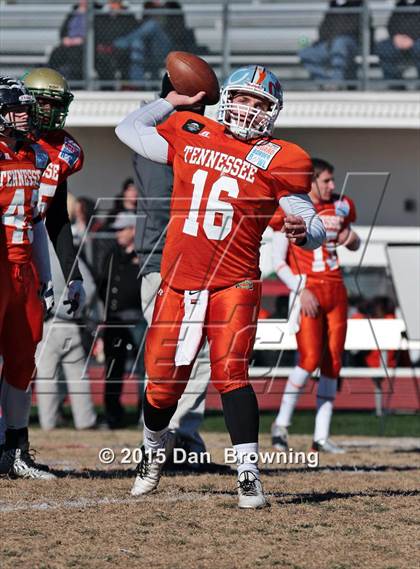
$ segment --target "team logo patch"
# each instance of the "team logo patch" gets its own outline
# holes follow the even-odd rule
[[[203,129],[205,125],[196,121],[192,119],[189,119],[182,127],[182,129],[193,134],[198,134]]]
[[[253,281],[249,280],[245,280],[238,283],[235,286],[235,288],[237,288],[249,290],[254,290],[254,285]]]
[[[262,144],[253,146],[253,147],[248,154],[245,159],[250,163],[261,169],[266,170],[273,159],[277,153],[281,150],[281,146],[272,142],[267,142]]]
[[[78,159],[80,155],[80,148],[74,141],[67,137],[65,137],[61,150],[59,154],[59,158],[66,162],[70,166],[68,167],[73,167]]]
[[[350,211],[350,206],[347,200],[337,200],[334,205],[335,205],[335,213],[340,216],[345,217],[349,215]]]

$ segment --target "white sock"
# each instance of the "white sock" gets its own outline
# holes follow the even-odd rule
[[[8,383],[7,380],[3,380],[1,390],[1,404],[5,425],[7,429],[17,429],[26,428],[29,423],[29,419],[32,397],[31,387],[29,386],[26,391],[16,388]]]
[[[257,442],[254,443],[248,443],[233,445],[234,450],[235,448],[237,459],[237,466],[238,476],[245,471],[250,471],[254,473],[259,478],[258,461],[255,457],[258,457],[258,449],[259,447]]]
[[[314,441],[316,442],[328,439],[329,435],[334,403],[337,387],[337,380],[334,378],[330,378],[320,375],[317,394],[317,411],[315,420]]]
[[[165,447],[166,439],[166,434],[168,431],[167,427],[159,431],[153,431],[149,429],[144,424],[143,439],[144,445],[146,450],[157,450]]]
[[[280,409],[274,423],[279,426],[286,427],[290,426],[293,414],[299,398],[301,391],[305,385],[310,373],[297,365],[292,371],[288,379],[282,399]]]

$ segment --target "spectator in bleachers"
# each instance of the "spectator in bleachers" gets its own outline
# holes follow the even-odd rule
[[[120,37],[125,36],[138,27],[138,23],[134,15],[123,1],[119,0],[108,0],[103,12],[95,16],[95,48],[96,56],[95,65],[99,80],[113,80],[117,78],[128,78],[129,55],[126,50],[121,50],[115,47],[114,42]]]
[[[171,44],[170,39],[165,31],[161,21],[161,16],[152,14],[154,10],[163,8],[159,2],[154,1],[144,2],[144,11],[143,18],[139,26],[130,33],[116,40],[114,44],[116,48],[121,49],[129,50],[129,79],[133,81],[143,81],[148,72],[152,80],[158,77],[160,68],[164,66],[164,59],[171,49]]]
[[[83,76],[83,54],[84,46],[87,30],[87,16],[88,0],[79,0],[78,4],[74,5],[71,12],[67,16],[62,25],[60,32],[61,43],[52,51],[48,65],[62,74],[69,80],[80,80]],[[94,7],[99,8],[99,4]]]
[[[208,53],[208,49],[204,46],[198,44],[196,40],[195,34],[193,29],[187,27],[185,20],[185,16],[179,1],[168,0],[164,5],[164,10],[173,11],[173,13],[168,12],[163,18],[163,26],[165,31],[170,39],[171,45],[171,50],[178,51],[185,51],[199,55],[202,54]]]
[[[118,37],[126,35],[138,26],[134,14],[130,13],[128,6],[122,0],[109,0],[104,8],[99,2],[94,4],[95,67],[100,80],[114,80],[118,72],[122,76],[128,76],[128,54],[116,48],[114,42]],[[87,14],[88,0],[79,0],[63,22],[60,33],[61,43],[53,51],[50,56],[49,65],[71,80],[81,80],[83,76],[84,46],[87,32]]]
[[[319,39],[311,46],[305,48],[299,52],[300,57],[305,68],[309,71],[311,78],[317,81],[329,81],[337,85],[346,80],[354,80],[356,76],[356,70],[355,57],[359,50],[359,40],[361,15],[357,8],[362,9],[362,0],[330,0],[329,9],[325,15],[319,30]]]
[[[402,78],[402,71],[407,67],[414,64],[417,70],[418,78],[420,78],[420,13],[414,9],[420,10],[420,0],[399,0],[396,4],[395,9],[391,15],[388,22],[387,27],[389,38],[378,43],[376,47],[376,53],[378,54],[385,79],[394,80]]]

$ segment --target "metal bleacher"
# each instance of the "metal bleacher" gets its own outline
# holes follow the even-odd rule
[[[301,0],[279,2],[258,0],[229,2],[227,30],[223,25],[223,3],[215,0],[208,0],[204,3],[191,0],[182,4],[188,26],[194,29],[198,43],[206,47],[210,52],[205,57],[220,76],[223,72],[223,64],[226,57],[223,41],[227,42],[231,66],[256,63],[267,65],[280,75],[290,88],[304,87],[309,78],[299,59],[298,50],[317,39],[319,24],[328,5],[327,1]],[[59,30],[64,19],[71,9],[72,2],[56,0],[53,4],[34,0],[17,0],[12,4],[0,0],[0,71],[20,76],[27,68],[47,64],[51,51],[59,42]],[[369,4],[377,41],[386,37],[386,23],[393,6],[392,0],[372,0]],[[381,79],[376,56],[369,55],[369,78]],[[143,3],[134,1],[129,4],[137,17],[141,18]]]

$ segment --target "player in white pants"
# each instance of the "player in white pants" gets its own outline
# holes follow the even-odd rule
[[[57,425],[58,413],[62,395],[59,383],[62,374],[65,378],[67,391],[69,395],[74,422],[76,429],[87,429],[95,426],[97,418],[91,396],[89,379],[84,377],[86,358],[82,345],[79,326],[72,316],[67,314],[68,308],[63,305],[65,285],[64,279],[60,269],[58,259],[50,244],[50,256],[56,293],[57,305],[54,309],[54,317],[44,323],[43,339],[38,347],[36,356],[37,370],[36,387],[38,410],[41,427],[46,430],[54,429]],[[89,298],[94,292],[94,282],[87,268],[79,258],[79,265],[84,281],[85,290]],[[63,373],[60,375],[60,366]]]

